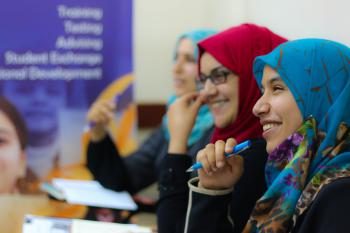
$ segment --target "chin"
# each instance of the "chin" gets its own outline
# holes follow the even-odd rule
[[[182,96],[185,92],[183,89],[175,89],[175,95],[178,97]]]
[[[266,150],[268,154],[269,154],[278,146],[272,143],[268,143],[267,141]]]
[[[224,128],[230,125],[229,124],[228,122],[221,119],[215,121],[215,126],[219,128]]]

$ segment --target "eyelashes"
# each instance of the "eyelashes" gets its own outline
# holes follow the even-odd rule
[[[285,89],[285,88],[279,85],[275,85],[277,86],[273,86],[272,89],[274,91],[281,91]]]
[[[196,63],[196,61],[195,57],[190,54],[176,54],[175,57],[175,62],[178,62],[179,59],[183,59],[182,61],[188,62],[191,63]]]
[[[282,85],[273,85],[270,89],[272,93],[274,93],[286,90],[286,88]],[[266,91],[265,88],[261,88],[261,90],[260,90],[262,95],[264,95],[265,91]]]

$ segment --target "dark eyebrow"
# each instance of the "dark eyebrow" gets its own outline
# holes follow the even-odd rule
[[[268,85],[270,85],[276,82],[281,82],[281,81],[283,82],[282,78],[278,75],[276,75],[276,76],[272,78],[269,80],[268,81]],[[264,90],[264,86],[261,82],[261,86],[260,90],[263,94]]]
[[[217,67],[212,70],[212,74],[213,72],[217,72],[217,71],[222,69],[226,71],[227,70],[228,71],[230,70],[225,67],[221,65],[222,66]]]
[[[213,69],[212,69],[209,75],[213,74],[213,73],[217,72],[222,69],[226,71],[231,71],[222,65],[221,65],[217,67]],[[204,73],[200,72],[200,74],[206,75]]]
[[[268,82],[269,84],[273,84],[273,83],[282,81],[283,82],[282,78],[278,75],[274,76],[276,77],[271,78]]]

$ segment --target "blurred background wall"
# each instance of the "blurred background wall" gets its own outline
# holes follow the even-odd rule
[[[134,70],[136,78],[136,101],[140,104],[164,104],[172,92],[171,70],[172,66],[172,54],[176,37],[183,32],[199,27],[208,27],[220,30],[245,22],[251,22],[267,26],[275,32],[292,39],[304,37],[322,37],[337,40],[350,46],[350,31],[349,27],[350,17],[348,11],[350,7],[350,2],[346,0],[295,0],[291,1],[281,0],[180,0],[173,1],[155,0],[134,0]]]

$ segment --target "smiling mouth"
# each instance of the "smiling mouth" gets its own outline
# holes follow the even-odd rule
[[[207,104],[213,107],[214,108],[219,107],[227,101],[225,100],[216,100],[218,101],[213,101]]]
[[[181,84],[185,82],[184,80],[176,78],[175,80],[174,78],[174,83],[179,84]]]
[[[263,131],[265,131],[269,130],[274,127],[278,126],[280,124],[272,123],[267,123],[269,124],[264,124],[263,127]]]

